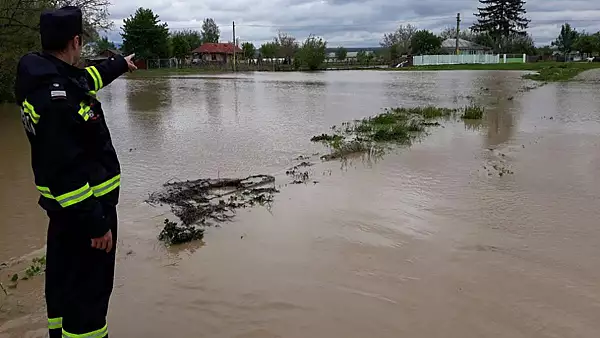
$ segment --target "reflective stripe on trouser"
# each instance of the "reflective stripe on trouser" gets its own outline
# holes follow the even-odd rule
[[[97,91],[103,87],[103,82],[99,72],[98,71],[95,66],[90,66],[92,67],[86,67],[87,72],[88,72],[93,79],[94,81],[94,90]]]
[[[49,318],[48,321],[48,326],[50,330],[58,329],[62,329],[62,317],[58,318]]]
[[[69,333],[63,329],[62,334],[63,338],[102,338],[107,336],[108,334],[108,329],[106,324],[105,326],[100,329],[88,333],[80,334],[75,334]]]
[[[93,192],[91,188],[87,182],[84,186],[76,190],[63,194],[59,196],[54,196],[48,187],[36,186],[41,195],[47,198],[55,200],[64,208],[80,202],[92,196]]]

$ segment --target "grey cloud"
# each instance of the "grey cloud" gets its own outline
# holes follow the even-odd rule
[[[473,14],[479,4],[476,0],[267,0],[180,0],[176,2],[169,0],[130,0],[117,3],[111,7],[111,17],[117,22],[116,29],[108,34],[110,38],[115,37],[115,41],[120,41],[118,26],[121,20],[132,14],[140,6],[151,8],[172,28],[189,28],[200,29],[204,17],[213,17],[220,26],[223,41],[231,40],[231,22],[235,21],[238,26],[237,35],[243,40],[259,43],[272,39],[279,29],[294,35],[300,40],[311,34],[322,36],[333,45],[344,44],[350,47],[361,46],[377,46],[383,34],[392,31],[400,24],[411,23],[422,29],[428,29],[438,32],[444,28],[455,24],[456,13],[460,12],[463,19],[462,28],[468,28],[474,20]],[[571,21],[576,28],[591,31],[600,31],[600,23],[594,19],[600,17],[600,3],[596,0],[531,0],[526,3],[527,14],[532,20],[529,30],[537,44],[542,44],[554,39],[564,21]]]

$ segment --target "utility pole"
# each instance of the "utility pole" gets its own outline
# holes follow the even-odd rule
[[[456,35],[456,55],[459,55],[459,44],[460,26],[460,21],[461,23],[460,17],[460,13],[457,13],[457,18]]]
[[[233,22],[233,70],[235,73],[236,69],[236,47],[237,49],[236,40],[235,27],[235,23],[233,20],[232,24]]]

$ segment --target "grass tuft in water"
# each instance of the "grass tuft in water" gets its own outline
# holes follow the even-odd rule
[[[439,126],[440,124],[431,120],[455,116],[458,110],[428,106],[427,107],[405,108],[391,108],[378,115],[351,122],[343,122],[340,128],[332,126],[333,134],[324,134],[313,137],[311,141],[324,143],[331,148],[331,154],[324,156],[326,160],[344,158],[348,155],[360,153],[381,154],[384,150],[384,145],[394,144],[409,145],[416,139],[425,132],[427,127]]]
[[[473,120],[478,120],[482,119],[485,112],[484,108],[473,104],[465,107],[462,115],[461,116],[462,119]]]

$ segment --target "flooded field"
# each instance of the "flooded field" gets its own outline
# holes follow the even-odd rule
[[[600,226],[600,82],[541,85],[522,80],[518,72],[469,71],[425,72],[341,72],[310,73],[285,73],[118,80],[100,94],[123,169],[117,275],[109,317],[111,337],[164,337],[176,331],[179,337],[425,337],[463,338],[468,337],[595,337],[600,331]],[[487,113],[482,122],[472,123],[454,120],[445,122],[421,142],[389,154],[377,161],[322,162],[313,156],[310,183],[289,186],[286,170],[297,163],[293,158],[327,151],[309,140],[341,122],[380,113],[382,108],[431,105],[454,108],[474,102],[486,107]],[[157,239],[169,210],[143,203],[168,180],[247,176],[256,174],[274,175],[280,188],[271,206],[239,211],[234,221],[206,230],[203,241],[167,249]],[[0,192],[0,262],[27,261],[40,254],[45,239],[46,219],[38,207],[30,168],[28,147],[17,112],[7,105],[0,108]],[[0,290],[0,338],[44,338],[45,316],[41,276],[21,283],[6,297]],[[0,269],[2,282],[20,264]]]

